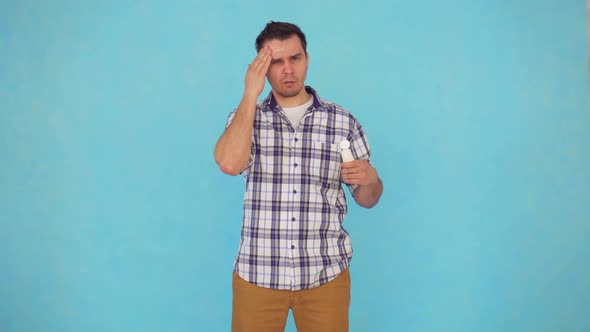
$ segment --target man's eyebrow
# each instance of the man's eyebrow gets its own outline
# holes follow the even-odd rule
[[[287,57],[290,58],[290,59],[298,57],[303,56],[303,54],[304,53],[300,52],[289,56]],[[275,57],[271,58],[271,61],[279,61],[283,58],[282,57],[278,58],[273,58]]]

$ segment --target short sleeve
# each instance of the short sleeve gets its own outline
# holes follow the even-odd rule
[[[351,134],[350,132],[348,139],[351,143],[350,148],[352,153],[355,160],[361,159],[362,160],[367,160],[370,164],[370,147],[366,136],[360,124],[357,120],[353,117]],[[357,189],[358,185],[354,184],[347,184],[350,191],[353,196],[356,189]]]

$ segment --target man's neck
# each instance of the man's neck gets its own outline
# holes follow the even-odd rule
[[[287,98],[279,96],[279,95],[274,93],[274,91],[273,90],[273,95],[277,103],[281,108],[285,108],[296,107],[305,104],[311,97],[311,96],[304,88],[298,95],[291,97]]]

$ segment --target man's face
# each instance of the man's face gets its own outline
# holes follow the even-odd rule
[[[270,66],[267,73],[267,78],[274,91],[284,98],[290,98],[296,96],[304,91],[304,83],[306,76],[308,65],[308,57],[303,48],[298,36],[294,35],[289,38],[284,40],[278,40],[276,39],[265,42],[263,46],[267,46],[271,48],[272,52],[272,57]]]

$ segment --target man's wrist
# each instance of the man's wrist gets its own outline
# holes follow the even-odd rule
[[[257,100],[260,94],[255,92],[250,92],[252,91],[245,90],[243,95],[242,97],[242,101],[250,103],[256,103]]]

